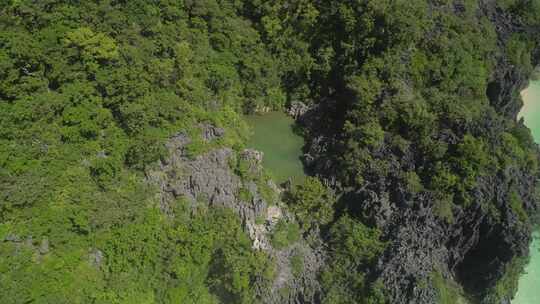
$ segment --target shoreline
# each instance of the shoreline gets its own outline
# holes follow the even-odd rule
[[[537,299],[537,294],[534,292],[540,285],[540,230],[536,230],[533,234],[533,239],[530,245],[529,260],[528,264],[525,266],[524,273],[522,273],[518,282],[518,290],[514,298],[511,303],[514,304],[526,304],[531,303]]]
[[[533,233],[533,239],[530,245],[529,261],[525,267],[524,272],[520,276],[518,283],[518,289],[514,299],[510,302],[513,304],[525,304],[534,303],[538,297],[538,287],[540,283],[540,231],[537,227]],[[527,88],[520,92],[523,101],[523,105],[517,116],[518,120],[523,119],[525,125],[529,128],[536,143],[540,143],[540,80],[535,81],[531,80]]]
[[[533,136],[535,142],[540,143],[540,81],[530,81],[529,86],[525,89],[520,92],[521,97],[523,102],[523,106],[518,113],[517,118],[518,120],[523,119],[526,126],[530,129]]]
[[[532,93],[531,91],[530,84],[529,86],[520,92],[521,97],[523,104],[519,112],[518,111],[517,119],[520,120],[520,119],[525,117],[525,112],[526,114],[530,110],[532,102],[530,101]]]

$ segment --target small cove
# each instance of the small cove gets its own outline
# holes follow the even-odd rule
[[[286,181],[291,177],[293,184],[301,183],[305,177],[303,166],[301,159],[302,154],[303,138],[293,132],[294,123],[294,119],[281,112],[271,112],[260,115],[257,114],[245,116],[246,120],[254,132],[248,142],[247,146],[258,150],[264,152],[263,163],[264,167],[268,170],[276,182],[281,183]]]
[[[525,268],[525,272],[520,278],[518,286],[518,292],[511,304],[531,304],[540,303],[540,231],[537,230],[533,235],[533,240],[530,247],[530,259],[529,263]],[[521,93],[524,103],[524,105],[518,117],[523,118],[525,123],[531,131],[536,142],[540,144],[540,81],[531,81],[528,88]]]

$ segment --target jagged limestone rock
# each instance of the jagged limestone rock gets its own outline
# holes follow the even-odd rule
[[[272,247],[271,236],[279,220],[294,221],[294,217],[285,210],[283,203],[266,201],[259,188],[262,184],[236,175],[231,165],[238,158],[247,165],[248,176],[261,176],[263,153],[252,149],[246,149],[238,153],[230,148],[216,148],[193,158],[186,155],[186,147],[192,140],[184,134],[180,133],[170,138],[166,145],[169,151],[169,158],[160,161],[156,167],[145,172],[147,181],[158,188],[158,199],[162,212],[174,217],[172,205],[180,198],[192,208],[197,208],[202,205],[209,207],[223,207],[232,209],[240,218],[245,229],[252,241],[252,249],[265,251],[275,263],[276,274],[270,289],[257,291],[263,303],[316,303],[320,292],[317,276],[325,256],[322,247],[312,248],[306,241],[302,239],[284,248],[277,249]],[[302,252],[302,272],[293,274],[290,261],[298,252]],[[210,140],[223,133],[212,126],[204,125],[203,140]],[[271,179],[261,182],[278,195],[280,190]],[[246,189],[249,195],[240,195]]]

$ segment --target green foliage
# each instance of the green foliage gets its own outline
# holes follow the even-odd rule
[[[510,206],[511,210],[517,215],[518,219],[522,222],[527,222],[528,218],[528,215],[523,206],[523,203],[519,195],[515,189],[512,189],[509,194],[509,198],[508,199]]]
[[[410,171],[408,172],[403,172],[402,175],[402,179],[403,179],[408,191],[411,193],[415,194],[423,190],[423,186],[421,181],[418,175],[414,171]]]
[[[252,200],[252,196],[248,189],[244,188],[240,188],[239,191],[238,195],[239,199],[245,202],[250,202]]]
[[[276,225],[273,229],[271,237],[271,243],[274,248],[278,249],[282,249],[288,246],[297,241],[300,237],[300,229],[297,223],[293,222],[288,222],[282,219],[276,224]]]
[[[114,40],[101,33],[96,34],[89,27],[83,27],[67,33],[64,43],[66,47],[76,47],[83,57],[83,60],[110,60],[118,57],[118,48]]]
[[[533,45],[538,45],[538,38],[530,34],[540,24],[538,16],[539,1],[519,1],[497,1],[497,16],[507,16],[524,27],[508,36],[493,19],[478,13],[487,9],[485,5],[475,1],[419,1],[324,1],[289,7],[289,1],[277,1],[261,12],[269,20],[266,38],[276,44],[300,37],[309,43],[314,64],[309,75],[310,95],[320,102],[323,110],[317,118],[322,125],[311,128],[313,138],[331,138],[315,156],[316,169],[323,168],[319,174],[328,174],[338,187],[358,198],[342,202],[344,217],[367,216],[359,205],[362,198],[377,201],[390,196],[390,204],[402,205],[404,200],[414,208],[420,203],[414,198],[421,193],[433,198],[430,202],[437,217],[449,223],[454,223],[454,215],[481,206],[502,221],[506,206],[496,205],[484,193],[493,191],[493,181],[506,185],[521,183],[519,175],[532,179],[538,174],[536,151],[530,137],[510,114],[507,104],[519,104],[517,91],[503,106],[500,84],[492,78],[502,62],[510,62],[518,72],[525,76],[532,72]],[[351,274],[358,265],[334,266],[322,275],[328,303],[361,303],[367,301],[370,284],[365,282],[373,262],[366,262],[364,268]],[[515,213],[521,222],[527,222],[526,196],[503,189]],[[299,11],[312,5],[316,22],[301,23]],[[341,239],[332,248],[348,241]],[[346,252],[354,252],[355,248],[347,248]],[[459,6],[459,11],[447,8]],[[279,33],[288,35],[276,38]]]
[[[274,204],[278,198],[277,194],[274,190],[269,184],[271,180],[270,176],[263,172],[262,176],[259,176],[256,181],[257,188],[262,198],[269,204]]]
[[[322,282],[325,293],[325,297],[322,303],[384,303],[384,296],[382,292],[382,287],[373,282],[369,282],[364,273],[368,268],[382,252],[386,245],[380,241],[380,231],[367,227],[360,222],[348,216],[342,216],[337,222],[333,224],[330,230],[330,234],[331,238],[329,244],[332,249],[330,262],[323,271],[322,276]]]
[[[293,275],[296,277],[298,277],[304,270],[304,257],[302,253],[296,253],[295,255],[291,256],[290,261],[290,263]]]
[[[507,43],[507,49],[508,55],[513,64],[518,65],[530,73],[533,69],[531,58],[531,54],[532,46],[529,45],[528,41],[514,34]]]
[[[216,210],[194,214],[189,210],[176,213],[173,219],[164,216],[154,207],[156,190],[144,183],[144,170],[167,156],[165,140],[181,132],[192,138],[185,152],[192,157],[216,147],[241,147],[246,138],[247,127],[240,114],[255,99],[258,105],[279,108],[283,106],[286,95],[280,87],[281,74],[276,59],[261,41],[259,33],[251,22],[239,14],[239,7],[229,1],[188,4],[181,1],[130,1],[126,4],[115,1],[32,1],[20,0],[0,3],[0,193],[0,271],[1,303],[255,303],[255,284],[261,288],[271,277],[271,263],[263,253],[254,251],[237,218],[228,211]],[[208,124],[225,129],[225,135],[208,142],[201,139],[202,126]],[[48,249],[39,249],[47,243]],[[7,237],[16,241],[3,241]]]
[[[240,177],[244,183],[254,182],[257,187],[258,192],[265,201],[269,204],[275,204],[279,196],[271,185],[272,181],[270,176],[255,160],[246,159],[240,155],[236,155],[233,157],[229,161],[229,165],[236,175]]]
[[[307,177],[302,184],[298,185],[288,195],[286,199],[289,205],[290,210],[294,212],[299,222],[304,230],[309,229],[316,225],[327,225],[333,218],[335,198],[330,190],[326,187],[315,177]]]
[[[502,278],[498,281],[496,285],[488,291],[486,296],[482,303],[490,304],[493,303],[497,303],[508,297],[513,297],[517,291],[518,285],[518,280],[523,271],[524,268],[527,263],[527,258],[518,256],[513,258],[511,262],[507,264],[504,270],[504,274]]]
[[[454,282],[443,277],[442,273],[439,271],[433,271],[431,274],[431,279],[435,288],[438,292],[438,303],[443,304],[452,304],[459,303],[461,296],[462,292],[460,290],[459,286]]]
[[[365,145],[369,147],[377,148],[381,146],[384,138],[384,132],[382,128],[378,122],[374,121],[370,121],[362,125],[356,126],[352,122],[347,121],[344,128],[347,133],[352,137],[361,140],[361,144]]]
[[[7,257],[4,263],[0,280],[8,291],[0,296],[3,303],[12,303],[16,299],[45,302],[87,302],[93,299],[110,303],[156,303],[160,302],[175,303],[215,303],[226,301],[237,303],[254,303],[255,299],[251,284],[260,273],[268,272],[268,260],[263,254],[251,251],[251,242],[244,233],[237,218],[229,211],[217,209],[207,214],[197,214],[193,217],[177,216],[186,220],[165,220],[158,209],[147,209],[142,218],[98,236],[93,245],[102,251],[102,260],[97,265],[92,257],[93,251],[78,249],[70,253],[61,251],[61,245],[52,239],[52,251],[44,255],[35,247],[40,243],[24,245],[22,252],[16,253],[21,244],[3,243],[0,247],[0,252]]]
[[[487,152],[483,141],[467,134],[464,137],[462,142],[458,144],[456,151],[457,156],[456,163],[458,173],[464,180],[466,187],[473,188],[476,181],[476,177],[485,173],[486,167],[489,165],[490,157]]]
[[[0,302],[85,303],[257,303],[253,290],[260,290],[272,274],[271,264],[261,252],[254,252],[236,217],[222,210],[194,213],[179,205],[174,218],[164,217],[155,207],[155,190],[143,182],[143,171],[167,156],[165,140],[181,132],[191,138],[184,151],[189,158],[224,145],[240,151],[248,133],[240,113],[282,108],[289,101],[322,102],[329,110],[320,118],[326,131],[337,132],[324,157],[334,165],[336,181],[342,189],[360,192],[392,184],[412,197],[424,191],[433,194],[436,214],[451,223],[454,209],[492,203],[473,200],[484,180],[497,176],[510,185],[519,181],[507,173],[519,170],[528,176],[537,176],[538,162],[530,134],[487,98],[496,90],[488,86],[497,63],[509,61],[525,74],[532,72],[532,50],[540,41],[525,32],[540,26],[540,1],[506,0],[494,4],[526,31],[498,38],[494,24],[478,11],[478,1],[461,1],[460,12],[449,8],[452,1],[265,1],[230,0],[180,1],[46,1],[12,0],[0,3],[0,260]],[[384,287],[368,275],[385,245],[378,230],[365,226],[346,205],[335,222],[336,197],[314,177],[292,190],[287,202],[304,230],[324,224],[329,230],[331,262],[322,274],[324,303],[384,303]],[[244,182],[254,182],[263,198],[272,205],[278,198],[263,170],[252,170],[249,163],[238,158],[231,165]],[[284,248],[300,238],[300,226],[279,221],[271,238],[276,248]],[[519,266],[512,267],[492,292],[497,299],[513,292]],[[513,212],[525,223],[529,212],[517,190],[506,193]],[[209,141],[201,137],[204,124],[225,129],[225,135]],[[495,205],[488,205],[489,214],[504,214]],[[249,192],[242,188],[237,196],[250,201]],[[97,249],[104,257],[98,264],[95,260]],[[291,264],[298,269],[299,258],[293,257]],[[441,302],[454,295],[444,291]]]
[[[453,196],[445,197],[444,196],[440,198],[435,202],[434,210],[435,214],[440,218],[445,220],[446,222],[450,224],[454,222],[454,216],[453,211],[454,205],[452,201]]]

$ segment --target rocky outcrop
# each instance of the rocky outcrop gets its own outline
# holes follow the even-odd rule
[[[217,148],[195,157],[187,157],[186,148],[192,140],[184,134],[180,133],[171,138],[166,145],[169,152],[169,157],[161,161],[156,168],[147,171],[147,181],[159,188],[158,199],[162,212],[174,217],[172,205],[180,199],[194,209],[201,207],[222,207],[232,209],[240,218],[245,229],[252,241],[253,250],[261,250],[267,253],[276,264],[276,276],[270,289],[262,289],[257,291],[263,303],[315,303],[320,289],[316,277],[324,256],[320,248],[313,248],[303,239],[282,249],[273,248],[270,237],[279,220],[294,221],[293,216],[286,211],[277,195],[271,200],[260,192],[261,182],[269,189],[278,194],[280,190],[270,179],[266,181],[242,178],[235,173],[234,167],[239,158],[247,167],[248,176],[261,176],[263,153],[251,149],[247,149],[239,153],[229,148]],[[202,132],[204,140],[210,141],[223,136],[223,132],[210,125],[205,125]],[[294,273],[290,260],[297,254],[302,254],[303,265],[301,273]]]
[[[0,242],[7,242],[11,243],[15,245],[16,251],[22,250],[23,249],[30,250],[34,253],[34,257],[39,261],[45,256],[50,253],[50,246],[48,238],[44,238],[40,240],[36,240],[31,236],[25,237],[27,238],[22,238],[18,235],[14,234],[8,234],[2,239],[0,239]]]
[[[309,109],[309,107],[305,104],[301,102],[292,102],[288,109],[287,110],[287,114],[296,119],[297,119],[306,113]]]
[[[209,142],[213,140],[222,137],[226,131],[222,128],[216,127],[210,124],[201,124],[200,126],[203,132],[202,137],[204,141]]]
[[[518,168],[509,167],[503,175],[480,177],[472,204],[467,207],[452,205],[452,219],[442,219],[436,209],[437,199],[428,192],[412,194],[400,183],[399,177],[391,174],[387,177],[373,180],[360,189],[343,188],[336,178],[337,166],[333,155],[336,139],[324,129],[319,131],[318,126],[327,124],[311,121],[320,113],[308,113],[301,120],[307,128],[318,131],[309,135],[306,150],[305,162],[312,173],[318,175],[344,195],[349,204],[351,211],[362,216],[368,222],[381,229],[389,245],[374,267],[370,271],[369,275],[383,281],[391,304],[438,304],[439,292],[432,279],[434,271],[439,272],[446,281],[459,283],[468,293],[481,297],[488,290],[494,287],[514,258],[527,255],[531,232],[529,227],[520,221],[508,198],[512,191],[517,191],[522,199],[526,210],[535,210],[534,190],[536,177],[524,174]],[[390,172],[400,172],[408,162],[413,169],[413,156],[410,151],[399,160],[390,155],[382,156],[390,162]],[[503,297],[501,304],[511,299]]]
[[[509,197],[512,191],[516,191],[528,213],[537,208],[533,195],[537,177],[528,175],[512,165],[497,174],[480,177],[470,205],[466,206],[452,205],[452,218],[446,220],[437,215],[437,199],[427,192],[411,194],[392,173],[405,169],[415,170],[417,155],[410,149],[397,156],[393,152],[383,148],[375,156],[388,162],[390,175],[374,178],[358,189],[342,187],[338,178],[340,149],[337,149],[342,131],[343,111],[336,102],[324,100],[296,119],[303,126],[307,134],[304,161],[309,172],[319,176],[343,194],[350,203],[351,212],[362,216],[366,221],[382,230],[388,246],[368,275],[380,279],[388,292],[390,303],[408,304],[439,303],[438,292],[432,278],[434,270],[438,271],[445,280],[457,282],[470,294],[487,303],[494,303],[483,298],[487,291],[497,284],[514,258],[526,256],[531,235],[530,227],[524,225],[511,205]],[[518,92],[527,86],[529,75],[512,64],[503,51],[496,60],[497,65],[490,76],[486,94],[493,108],[508,119],[515,119],[522,105]],[[505,44],[512,33],[523,29],[513,20],[495,7],[495,1],[481,1],[479,14],[487,17],[497,28],[499,48],[505,49]],[[489,136],[504,127],[499,122],[486,118],[484,122],[479,122],[481,134]],[[438,133],[440,140],[449,144],[455,144],[455,134]],[[507,295],[499,299],[500,303],[509,303],[511,298]],[[533,63],[538,64],[537,57]]]
[[[528,84],[529,76],[527,72],[521,70],[511,62],[506,52],[498,54],[496,66],[489,82],[486,93],[492,105],[501,113],[509,117],[516,117],[522,106],[522,103],[517,92],[523,90]],[[512,34],[525,29],[509,12],[505,12],[497,8],[496,1],[484,0],[486,1],[480,1],[481,11],[495,26],[497,33],[497,44],[500,49],[505,49],[508,42]]]
[[[380,278],[388,288],[389,297],[393,303],[437,303],[437,292],[433,286],[426,288],[418,287],[424,282],[432,285],[431,278],[434,268],[447,274],[449,270],[444,268],[449,255],[448,249],[444,245],[447,239],[446,230],[434,217],[431,207],[427,204],[419,204],[418,208],[401,210],[395,214],[387,228],[386,235],[392,235],[392,242],[379,261],[376,272],[380,273]]]
[[[103,263],[104,257],[104,253],[100,250],[96,248],[92,248],[88,256],[90,264],[97,268],[101,267],[101,266]]]

